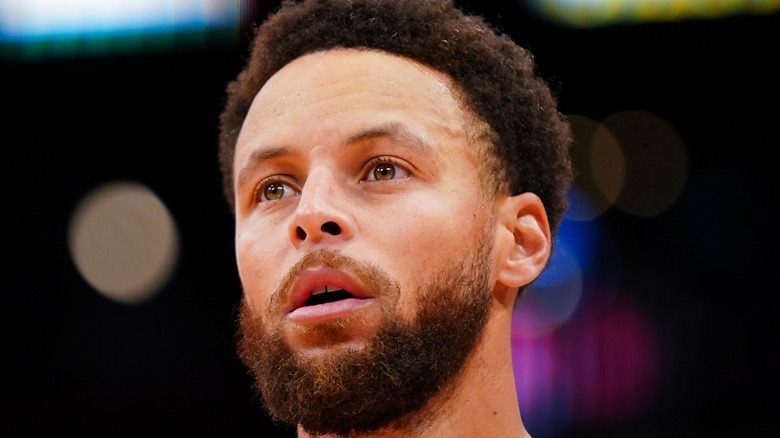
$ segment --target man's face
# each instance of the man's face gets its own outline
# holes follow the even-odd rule
[[[239,137],[234,162],[236,193],[236,246],[238,266],[245,294],[245,325],[263,333],[253,338],[266,347],[273,341],[299,364],[335,364],[343,357],[377,350],[377,334],[426,330],[418,323],[441,318],[441,337],[460,330],[463,314],[477,313],[479,324],[484,325],[494,279],[491,222],[493,203],[485,198],[474,146],[468,143],[466,128],[470,119],[456,100],[447,76],[407,59],[376,52],[339,50],[307,55],[288,64],[266,83],[254,100]],[[482,327],[469,331],[470,341],[455,337],[448,341],[465,345],[459,361],[472,350]],[[279,375],[257,377],[278,379]]]

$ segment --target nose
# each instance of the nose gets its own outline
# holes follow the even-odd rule
[[[354,220],[348,212],[349,206],[343,188],[339,186],[338,180],[334,177],[333,172],[326,168],[312,169],[303,187],[294,214],[289,226],[289,236],[295,247],[307,244],[312,244],[343,241],[351,239],[354,234]]]

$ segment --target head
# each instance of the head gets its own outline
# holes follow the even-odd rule
[[[463,371],[499,314],[508,314],[519,292],[541,272],[548,258],[552,233],[565,209],[564,192],[569,180],[568,130],[545,84],[535,76],[529,55],[505,37],[494,34],[480,19],[463,15],[448,1],[317,1],[286,4],[258,30],[247,67],[228,88],[228,103],[221,119],[220,155],[227,196],[236,213],[236,252],[244,293],[239,342],[242,359],[255,372],[258,387],[272,415],[315,433],[347,433],[416,424],[458,387]]]
[[[225,194],[229,204],[235,208],[234,154],[237,140],[253,99],[269,78],[290,62],[308,53],[338,48],[372,49],[407,57],[451,77],[460,102],[477,120],[471,133],[480,156],[486,189],[493,194],[530,192],[539,196],[545,207],[551,229],[555,232],[567,208],[565,192],[571,179],[569,152],[571,138],[568,124],[560,113],[547,85],[536,73],[532,55],[505,35],[498,34],[480,17],[464,15],[450,0],[429,0],[384,2],[375,0],[336,1],[323,0],[298,3],[287,0],[279,12],[271,17],[258,29],[246,67],[228,87],[226,108],[221,116],[219,156]]]

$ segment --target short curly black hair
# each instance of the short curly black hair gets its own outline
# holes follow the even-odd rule
[[[466,15],[449,0],[306,0],[298,2],[285,0],[280,9],[258,28],[246,67],[227,87],[227,101],[220,119],[219,157],[225,193],[229,203],[234,209],[233,164],[236,142],[244,120],[255,96],[268,79],[288,63],[306,54],[336,48],[349,48],[379,50],[414,60],[446,74],[453,80],[465,107],[489,125],[488,138],[484,172],[493,183],[489,189],[495,193],[517,194],[523,192],[534,192],[543,201],[553,233],[557,228],[567,208],[566,192],[572,176],[569,154],[571,139],[570,129],[547,85],[536,73],[532,56],[507,36],[496,31],[480,17]]]

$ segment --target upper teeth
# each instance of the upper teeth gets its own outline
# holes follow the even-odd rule
[[[319,287],[315,288],[312,292],[312,295],[316,295],[328,292],[329,291],[333,291],[338,289],[337,287],[330,285],[327,285]]]

